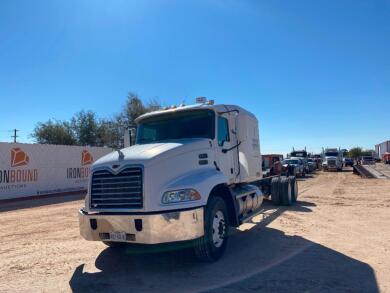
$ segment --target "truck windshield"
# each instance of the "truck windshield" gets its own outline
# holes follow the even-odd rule
[[[291,157],[299,157],[306,158],[307,156],[307,152],[291,152]]]
[[[160,115],[144,119],[140,121],[137,131],[136,144],[144,144],[163,141],[190,138],[203,138],[214,139],[215,119],[215,115],[213,111],[209,110],[195,110],[191,111],[185,111]]]
[[[326,152],[325,155],[326,156],[328,157],[329,156],[337,157],[338,156],[338,152]]]

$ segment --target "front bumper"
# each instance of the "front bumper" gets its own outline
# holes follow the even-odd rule
[[[190,240],[204,236],[203,206],[195,209],[182,211],[168,212],[157,214],[112,214],[108,215],[104,214],[87,214],[82,208],[79,212],[79,218],[80,232],[81,236],[87,240],[94,241],[110,241],[110,232],[122,232],[126,233],[126,242],[144,244],[154,244]]]

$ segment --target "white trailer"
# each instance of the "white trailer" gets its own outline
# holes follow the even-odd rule
[[[101,241],[113,247],[130,243],[145,244],[170,243],[180,241],[191,241],[197,256],[201,259],[213,262],[223,255],[228,241],[228,226],[237,227],[258,214],[264,197],[269,198],[276,204],[290,205],[296,200],[298,193],[295,177],[284,177],[262,178],[262,174],[258,122],[254,115],[238,106],[203,103],[198,105],[174,107],[145,114],[138,118],[135,145],[109,154],[95,162],[92,167],[89,188],[85,201],[85,206],[79,212],[80,233],[86,240]]]
[[[376,157],[380,159],[383,159],[383,157],[386,153],[390,153],[390,140],[383,142],[379,144],[375,145],[375,149]]]

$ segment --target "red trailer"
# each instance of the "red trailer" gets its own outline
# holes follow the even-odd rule
[[[264,154],[266,155],[262,155],[263,166],[265,170],[269,169],[269,175],[281,175],[282,173],[282,167],[283,155],[279,154]]]
[[[386,164],[390,164],[390,153],[388,152],[387,152],[383,154],[382,157],[382,161]]]

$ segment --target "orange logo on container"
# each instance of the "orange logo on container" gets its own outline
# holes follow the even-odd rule
[[[82,153],[81,162],[82,166],[90,164],[93,162],[93,157],[87,150],[83,150]]]
[[[19,148],[14,148],[12,149],[11,150],[11,167],[15,167],[27,165],[29,162],[29,156],[23,151]]]

